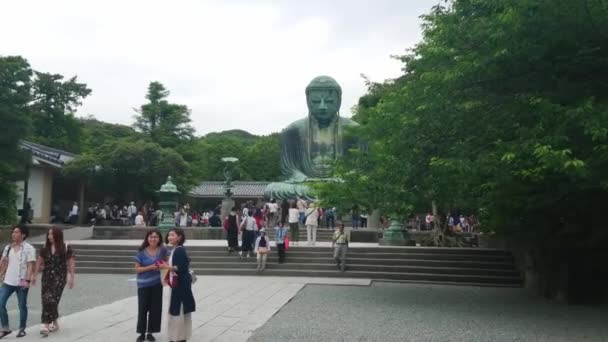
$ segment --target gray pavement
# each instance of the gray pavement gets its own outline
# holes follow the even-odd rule
[[[67,315],[117,301],[137,294],[135,282],[129,280],[134,277],[131,275],[106,275],[84,274],[77,274],[75,280],[75,286],[72,290],[65,288],[59,308],[59,312],[61,316]],[[28,326],[36,326],[40,325],[41,313],[40,277],[38,277],[38,283],[30,289],[28,296]],[[19,321],[19,313],[16,294],[13,294],[9,300],[7,307],[9,314],[9,320],[11,328],[17,329]]]
[[[368,279],[327,278],[283,277],[205,276],[199,276],[199,280],[193,287],[194,296],[197,303],[197,311],[192,315],[193,329],[192,342],[244,342],[249,338],[254,330],[260,327],[291,299],[299,291],[307,284],[321,284],[367,286],[372,282]],[[91,275],[90,292],[77,294],[67,293],[62,303],[62,317],[58,320],[62,329],[48,337],[49,341],[74,342],[111,342],[134,341],[137,336],[135,332],[137,311],[137,300],[134,283],[127,282],[128,277],[119,277]],[[167,338],[164,331],[167,323],[167,304],[170,291],[164,290],[164,296],[162,332],[156,336],[159,342],[166,342]],[[20,342],[39,341],[39,311],[37,311],[36,325],[27,329],[28,336],[17,340]],[[4,340],[16,340],[14,334]],[[14,311],[12,320],[16,319],[17,311]],[[81,278],[80,285],[85,286],[85,281]],[[110,304],[96,306],[105,302]]]
[[[252,334],[249,342],[298,341],[400,341],[435,341],[439,342],[454,341],[528,342],[545,341],[549,342],[608,341],[608,309],[562,305],[531,295],[522,289],[469,287],[413,284],[374,283],[368,287],[307,285],[285,306],[263,326]]]

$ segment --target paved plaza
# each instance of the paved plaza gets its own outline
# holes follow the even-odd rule
[[[493,342],[514,341],[608,341],[607,309],[560,305],[529,294],[524,289],[452,286],[424,284],[376,283],[364,279],[354,279],[222,276],[202,276],[193,288],[198,308],[193,317],[194,342],[212,341],[216,342],[354,341],[489,341]],[[62,330],[50,336],[48,341],[98,341],[109,342],[134,341],[137,309],[133,276],[103,275],[79,275],[76,289],[66,292],[60,308]],[[17,341],[40,341],[38,330],[40,310],[39,287],[32,289],[30,300],[30,315],[28,336]],[[9,307],[13,327],[17,322],[18,312],[13,298]],[[159,342],[168,341],[163,333],[156,336]],[[16,340],[14,333],[4,340]]]
[[[608,341],[608,309],[604,309],[556,304],[530,294],[522,289],[510,288],[473,287],[418,284],[374,283],[369,287],[323,286],[308,285],[296,297],[251,337],[250,342],[317,341],[447,342],[451,341],[482,342],[555,342]]]
[[[365,279],[299,278],[281,277],[240,277],[202,276],[192,289],[197,303],[197,310],[193,316],[193,342],[215,341],[238,342],[247,340],[254,330],[262,326],[299,292],[307,284],[370,286],[370,281]],[[137,309],[137,298],[133,296],[136,292],[134,283],[130,279],[134,277],[97,275],[81,276],[79,284],[83,286],[89,285],[88,293],[66,292],[60,308],[60,313],[65,316],[60,319],[61,331],[51,335],[47,340],[66,342],[70,341],[105,342],[134,341],[137,336],[135,332]],[[37,302],[31,300],[30,323],[31,327],[27,329],[28,337],[17,339],[22,342],[40,340],[38,323],[40,318],[39,291],[34,290],[31,295],[38,297]],[[11,326],[17,325],[18,310],[11,310]],[[158,342],[167,341],[166,336],[162,333],[157,335]],[[4,340],[17,340],[12,333]],[[169,291],[164,291],[167,304]],[[164,329],[168,318],[163,317]],[[105,301],[106,305],[99,305],[100,301]],[[90,299],[91,305],[85,305]],[[166,304],[163,311],[166,316]],[[84,278],[91,280],[85,282]]]

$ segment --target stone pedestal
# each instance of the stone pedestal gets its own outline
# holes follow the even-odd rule
[[[374,209],[369,216],[368,221],[367,227],[370,228],[376,229],[380,229],[380,212],[378,209]]]
[[[159,206],[163,214],[163,218],[159,225],[159,229],[165,237],[168,230],[175,227],[175,220],[174,213],[177,207],[177,198],[179,194],[177,187],[173,184],[170,176],[169,176],[166,183],[162,185],[159,192],[160,200]]]
[[[408,237],[407,231],[399,220],[391,220],[391,224],[388,229],[384,230],[383,238],[379,240],[379,245],[398,246],[404,246],[411,245],[410,241]]]
[[[222,200],[221,207],[221,216],[222,222],[230,213],[230,212],[235,205],[235,201],[231,198],[225,198]]]

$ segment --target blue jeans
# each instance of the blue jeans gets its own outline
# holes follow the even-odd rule
[[[14,286],[3,284],[0,288],[0,322],[3,329],[7,331],[9,330],[9,322],[8,313],[6,307],[8,300],[13,293],[13,292],[17,292],[18,303],[20,314],[20,322],[19,329],[25,329],[26,327],[28,313],[27,302],[27,297],[29,288],[22,288],[18,286]]]

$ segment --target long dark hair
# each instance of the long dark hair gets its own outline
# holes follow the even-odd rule
[[[186,239],[185,234],[183,229],[179,228],[171,228],[167,233],[166,238],[165,236],[165,241],[168,245],[168,237],[169,233],[173,231],[178,237],[177,246],[181,246],[185,243]]]
[[[159,239],[159,243],[158,247],[161,247],[163,244],[163,238],[161,232],[157,229],[152,229],[148,230],[142,243],[138,251],[142,251],[146,249],[150,245],[148,240],[149,236],[156,233]]]
[[[65,257],[66,254],[63,231],[60,227],[52,226],[47,233],[46,240],[44,247],[45,253],[52,254],[52,245],[54,245],[55,247],[55,251],[60,257]],[[53,236],[53,240],[54,240],[53,244],[49,241],[48,235],[49,231]]]

